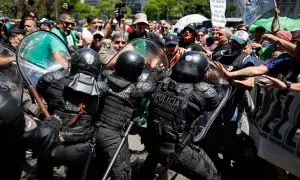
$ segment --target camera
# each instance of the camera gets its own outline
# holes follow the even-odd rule
[[[124,14],[125,14],[128,12],[122,9],[122,8],[126,6],[126,3],[124,2],[119,2],[115,4],[115,7],[119,9],[116,11],[117,15],[116,19],[118,20],[120,26],[120,22],[123,17],[124,19]]]
[[[126,6],[126,3],[124,2],[119,2],[115,4],[116,9],[117,8],[121,8]]]

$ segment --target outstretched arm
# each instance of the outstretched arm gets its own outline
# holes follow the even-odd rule
[[[256,76],[263,75],[268,73],[268,69],[265,65],[255,66],[248,67],[235,71],[230,72],[224,68],[222,64],[218,62],[214,62],[214,64],[217,70],[223,75],[227,78],[245,77],[251,77]]]

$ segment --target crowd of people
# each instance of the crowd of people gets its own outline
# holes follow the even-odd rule
[[[0,96],[0,140],[9,144],[10,148],[0,151],[1,158],[5,159],[0,167],[0,177],[7,179],[19,179],[24,161],[25,149],[31,149],[38,159],[37,170],[37,178],[42,180],[53,179],[53,167],[63,165],[68,166],[67,179],[100,179],[105,173],[106,168],[116,152],[129,122],[136,117],[137,107],[144,98],[149,99],[150,103],[147,114],[147,129],[140,133],[146,149],[149,154],[136,177],[131,177],[130,153],[127,140],[122,147],[110,172],[110,179],[127,180],[132,178],[141,179],[155,179],[154,171],[158,163],[191,179],[267,179],[278,178],[277,174],[262,173],[265,169],[261,167],[262,161],[256,156],[255,147],[245,150],[240,147],[238,152],[247,151],[242,155],[248,158],[237,158],[236,144],[241,140],[237,133],[240,114],[247,110],[243,97],[246,90],[251,90],[255,84],[255,76],[263,76],[267,86],[300,91],[300,27],[291,31],[272,28],[272,32],[267,32],[266,28],[259,26],[249,32],[249,25],[243,24],[233,28],[225,27],[200,27],[189,24],[181,29],[172,29],[173,23],[166,21],[159,23],[147,19],[147,14],[137,13],[130,24],[122,18],[119,23],[114,17],[105,22],[93,15],[87,16],[85,27],[77,27],[74,17],[66,13],[61,14],[56,22],[43,18],[38,19],[34,13],[25,14],[19,24],[1,20],[1,45],[15,53],[21,40],[27,35],[37,31],[50,31],[55,34],[64,42],[71,54],[71,60],[59,59],[62,69],[43,75],[36,85],[37,92],[43,97],[51,115],[47,121],[39,121],[43,116],[39,114],[24,112],[11,100],[6,101],[2,99],[12,98],[1,87]],[[168,58],[171,72],[153,66],[146,80],[140,81],[139,77],[147,66],[145,58],[134,50],[121,51],[129,42],[138,38],[145,38],[151,40],[164,50]],[[212,127],[215,130],[207,142],[193,142],[192,138],[208,122],[210,117],[204,113],[216,110],[222,100],[219,94],[218,84],[210,80],[217,77],[223,78],[234,90],[218,116],[221,120]],[[4,71],[15,60],[14,58],[4,59],[0,58],[0,70]],[[8,132],[2,130],[8,127],[19,135],[12,138],[6,138]],[[34,130],[27,131],[21,128],[28,126],[28,122],[36,124]],[[237,162],[238,169],[234,169],[233,160]],[[11,164],[12,155],[17,165]],[[110,61],[119,52],[116,61]],[[103,72],[101,67],[106,67],[107,71]],[[89,161],[91,154],[97,154]],[[55,57],[55,52],[53,47],[52,52]],[[269,168],[269,163],[263,162]],[[13,114],[11,109],[16,109]]]

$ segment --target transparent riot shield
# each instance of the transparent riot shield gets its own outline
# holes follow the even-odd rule
[[[147,74],[148,70],[150,70],[154,68],[154,67],[167,70],[168,68],[169,70],[169,61],[167,56],[163,48],[159,45],[151,40],[143,38],[137,38],[139,39],[135,39],[122,48],[122,50],[115,55],[108,63],[103,69],[107,69],[107,67],[114,67],[116,61],[121,53],[128,50],[133,50],[137,52],[143,56],[146,62],[147,67],[143,73],[142,75],[142,79],[144,79]]]
[[[15,62],[16,56],[14,52],[10,49],[4,45],[0,44],[0,85],[2,89],[11,93],[14,98],[18,101],[19,105],[21,105],[22,97],[22,92],[23,86],[22,79],[17,69],[16,63]]]
[[[58,36],[53,33],[46,31],[36,31],[32,33],[25,36],[20,43],[17,50],[17,62],[20,73],[28,87],[31,92],[35,98],[42,111],[46,117],[50,116],[48,112],[36,91],[35,87],[40,77],[44,74],[50,72],[63,68],[67,69],[69,65],[70,55],[68,48],[62,40]]]
[[[213,123],[217,120],[220,113],[223,108],[231,95],[232,87],[228,81],[218,73],[216,69],[214,67],[211,61],[208,62],[210,63],[209,68],[206,77],[204,81],[208,83],[213,85],[217,92],[220,101],[218,107],[211,111],[207,111],[203,112],[201,116],[199,117],[197,125],[198,129],[198,130],[194,137],[194,142],[198,142],[202,140],[210,129]]]
[[[22,76],[26,79],[26,83],[33,84],[31,85],[35,86],[39,78],[44,74],[48,72],[55,71],[61,68],[68,68],[69,61],[70,55],[68,48],[62,40],[56,35],[50,32],[46,31],[36,31],[24,37],[20,43],[17,50],[17,62]]]

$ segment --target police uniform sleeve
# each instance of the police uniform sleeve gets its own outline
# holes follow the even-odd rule
[[[202,82],[195,85],[195,91],[201,94],[199,95],[204,98],[205,106],[203,108],[208,111],[214,110],[218,106],[219,102],[219,98],[216,90],[212,85],[207,83]]]
[[[139,81],[136,86],[135,90],[133,91],[132,96],[137,98],[146,96],[147,95],[151,93],[155,90],[157,82],[162,78],[162,73],[164,72],[157,68],[153,68],[155,69],[152,69],[147,78],[145,81]]]
[[[58,80],[62,78],[66,73],[64,69],[59,69],[59,70],[51,72],[49,72],[45,74],[39,79],[37,84],[36,87],[37,92],[41,95],[43,95],[45,94],[47,89],[51,83]]]

